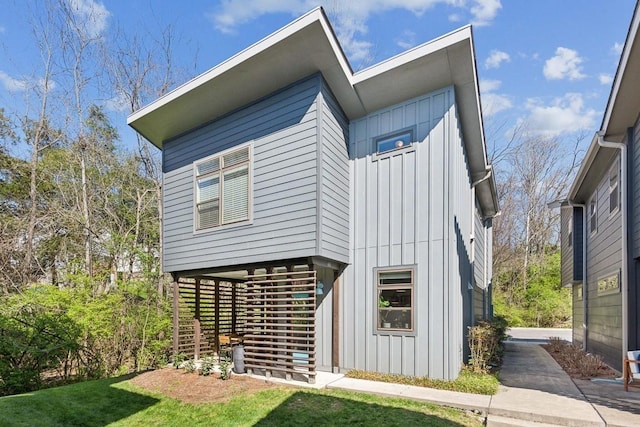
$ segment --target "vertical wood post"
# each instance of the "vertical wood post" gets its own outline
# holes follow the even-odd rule
[[[339,373],[340,367],[340,363],[339,359],[340,355],[340,279],[339,271],[334,271],[334,278],[332,290],[332,368],[334,373]]]
[[[232,305],[232,313],[231,311],[232,318],[231,333],[234,334],[236,333],[237,313],[237,285],[239,284],[231,282],[231,286],[232,294],[231,293]]]
[[[215,346],[216,352],[218,355],[219,360],[220,358],[220,343],[219,339],[220,327],[220,281],[217,279],[214,281],[215,285],[214,313],[215,319],[214,329],[215,339]]]
[[[289,338],[294,334],[291,333],[292,329],[291,325],[293,320],[293,307],[287,310],[286,319],[287,329],[285,342],[291,343],[293,341]],[[290,274],[287,277],[287,288],[285,288],[285,292],[286,298],[292,298],[292,280],[293,276]],[[293,357],[293,352],[295,351],[295,347],[290,346],[286,346],[286,354]],[[285,380],[291,380],[293,375],[289,372],[285,372]],[[288,273],[293,273],[294,266],[289,264],[286,268]],[[287,368],[293,369],[294,366],[292,358],[291,361],[286,363]]]
[[[200,289],[201,279],[197,278],[195,282],[195,301],[194,324],[194,359],[196,360],[200,358],[201,335],[200,314]]]
[[[173,299],[172,303],[173,307],[173,351],[174,357],[178,354],[179,348],[179,279],[175,275],[173,285]]]
[[[247,305],[245,314],[247,322],[256,322],[256,318],[254,310],[255,308],[255,304],[252,300],[256,296],[254,295],[255,285],[250,289],[247,285],[245,289],[246,303]],[[255,324],[250,327],[245,329],[245,334],[251,334],[255,336],[256,325]],[[248,276],[253,276],[255,272],[252,268],[246,271]],[[252,376],[253,369],[247,366],[247,374]],[[251,313],[249,310],[249,305],[251,305]],[[253,280],[254,278],[249,279]],[[247,326],[245,323],[245,327]]]

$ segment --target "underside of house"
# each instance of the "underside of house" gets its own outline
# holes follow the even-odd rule
[[[492,219],[498,211],[495,185],[485,149],[471,29],[467,26],[360,72],[353,73],[321,8],[315,10],[130,116],[129,124],[163,151],[163,269],[174,277],[174,352],[197,358],[220,354],[242,343],[247,370],[313,382],[317,371],[365,370],[449,379],[455,378],[468,355],[466,340],[467,327],[490,314]]]

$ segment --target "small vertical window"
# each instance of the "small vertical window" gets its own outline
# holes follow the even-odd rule
[[[413,309],[414,269],[408,269],[406,270],[391,270],[384,271],[380,269],[377,273],[377,326],[379,331],[413,331],[414,327],[413,322]]]
[[[249,219],[249,170],[250,154],[248,146],[241,149],[232,151],[220,156],[209,158],[196,164],[196,202],[195,217],[197,230],[215,227],[226,224],[242,221]]]
[[[619,199],[620,201],[619,192],[619,162],[616,161],[609,173],[609,209],[610,215],[618,211],[619,205]]]
[[[589,204],[589,216],[590,232],[594,234],[597,230],[597,192],[593,196]]]
[[[573,209],[570,213],[570,214],[567,226],[568,243],[568,247],[572,247],[573,245]]]

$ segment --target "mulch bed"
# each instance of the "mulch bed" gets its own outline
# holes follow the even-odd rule
[[[283,386],[252,378],[245,375],[233,375],[227,380],[220,379],[219,374],[215,374],[207,376],[202,376],[195,373],[188,373],[183,370],[169,367],[143,373],[131,379],[131,383],[146,390],[159,393],[184,402],[193,404],[219,402],[227,402],[235,396],[251,394],[268,389],[282,388]]]
[[[621,375],[616,371],[604,364],[601,365],[598,370],[595,374],[588,377],[583,376],[580,372],[570,366],[567,366],[564,358],[562,358],[560,353],[556,351],[551,351],[553,350],[553,346],[546,344],[540,345],[547,351],[562,368],[571,378],[575,379],[579,379],[602,378],[615,379]]]

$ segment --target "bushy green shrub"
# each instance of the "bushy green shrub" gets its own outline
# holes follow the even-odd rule
[[[500,364],[503,351],[503,342],[506,336],[507,322],[503,317],[497,316],[491,321],[483,321],[474,326],[468,328],[468,342],[470,349],[469,369],[473,372],[478,373],[486,373],[490,371],[492,365],[496,366]]]
[[[23,292],[4,299],[0,307],[0,386],[5,394],[40,388],[44,371],[50,377],[66,380],[72,377],[81,378],[98,378],[156,367],[165,359],[171,344],[171,318],[168,302],[158,303],[154,287],[144,282],[125,282],[105,293],[95,294],[89,279],[81,279],[75,285],[63,289],[49,285],[33,285]]]

